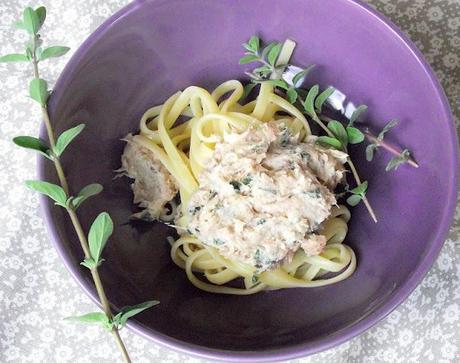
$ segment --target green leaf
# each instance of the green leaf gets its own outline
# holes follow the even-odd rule
[[[322,111],[322,107],[325,101],[334,93],[335,89],[334,87],[328,87],[328,88],[318,95],[318,96],[315,101],[315,107],[317,112],[321,113]]]
[[[296,87],[297,87],[298,82],[303,78],[307,76],[310,71],[316,66],[314,64],[309,66],[303,70],[299,72],[293,77],[292,82],[295,88]]]
[[[258,52],[260,44],[260,40],[259,37],[255,36],[253,36],[249,39],[248,43],[251,48],[254,52]]]
[[[407,162],[407,161],[410,157],[410,152],[408,149],[404,149],[399,156],[396,156],[391,159],[388,163],[385,169],[387,171],[394,170],[392,169],[397,170],[399,166]]]
[[[348,136],[348,140],[350,144],[357,144],[362,142],[363,140],[364,142],[364,134],[358,129],[354,127],[347,127],[346,130]]]
[[[294,87],[290,87],[287,91],[287,97],[290,103],[293,104],[296,102],[298,95],[298,94]]]
[[[50,151],[48,147],[44,141],[38,138],[33,137],[29,136],[19,136],[14,138],[13,137],[13,142],[17,145],[24,148],[34,150],[38,152],[47,158],[51,160],[52,159],[49,153]]]
[[[255,54],[257,54],[259,49],[260,43],[260,39],[256,36],[252,36],[247,43],[243,43],[243,47],[249,52]]]
[[[119,327],[123,327],[126,323],[128,319],[140,313],[145,310],[158,304],[159,304],[159,301],[154,300],[150,300],[152,301],[149,301],[132,306],[123,307],[117,315],[113,319],[115,324]]]
[[[273,50],[271,49],[280,43],[274,42],[273,42],[269,44],[262,50],[261,57],[263,59],[265,59],[270,51]]]
[[[398,120],[392,120],[386,124],[382,130],[378,135],[377,137],[378,141],[382,141],[384,138],[385,134],[398,124]]]
[[[266,80],[256,81],[256,83],[264,83],[266,82],[273,85],[273,86],[281,88],[285,90],[289,90],[289,86],[287,82],[281,79],[268,79],[270,80]]]
[[[255,36],[252,36],[247,43],[244,43],[243,46],[246,50],[255,54],[258,52],[260,45],[260,41],[259,37]]]
[[[29,60],[27,56],[28,55],[13,53],[12,54],[8,54],[0,57],[0,62],[28,62]]]
[[[36,51],[36,56],[37,60],[40,60],[41,55],[43,51],[44,50],[40,47],[37,47],[35,53]]]
[[[63,132],[58,138],[56,142],[55,150],[54,151],[58,156],[62,155],[62,154],[66,148],[72,141],[75,137],[79,135],[85,127],[85,124],[80,124],[76,126]]]
[[[259,59],[259,57],[255,55],[247,55],[239,59],[239,64],[246,64],[260,60]]]
[[[257,84],[251,82],[245,85],[243,90],[243,94],[240,100],[244,100],[246,99]]]
[[[267,55],[267,59],[269,64],[273,66],[275,66],[276,61],[281,51],[281,47],[282,47],[281,43],[276,43],[270,50]]]
[[[326,136],[321,136],[317,138],[317,143],[323,146],[330,146],[336,149],[341,150],[342,150],[342,143],[337,139],[332,137]]]
[[[369,144],[366,148],[366,160],[370,162],[373,160],[375,151],[377,150],[378,146],[375,144]]]
[[[91,258],[87,259],[84,259],[84,261],[80,263],[82,265],[86,267],[91,270],[92,269],[96,268],[99,265]],[[99,261],[101,262],[104,260],[102,259]]]
[[[354,122],[369,108],[365,105],[361,105],[357,107],[350,118],[348,126],[353,126]]]
[[[33,53],[34,45],[32,41],[30,41],[26,43],[26,55],[29,61],[32,61],[33,59]]]
[[[97,323],[101,324],[107,329],[110,331],[113,329],[113,324],[109,319],[105,313],[101,312],[91,312],[93,313],[88,313],[80,316],[76,316],[66,317],[65,320],[66,320],[89,323]]]
[[[100,262],[100,257],[103,250],[106,244],[108,239],[113,232],[113,223],[108,213],[102,211],[96,218],[92,224],[88,235],[89,245],[91,256],[95,263],[99,265],[101,261]]]
[[[259,67],[254,69],[253,72],[256,73],[261,73],[263,75],[271,74],[272,70],[269,66],[264,65],[266,66]]]
[[[333,120],[334,121],[330,121],[327,125],[328,128],[334,135],[342,144],[345,147],[348,143],[348,136],[347,132],[344,127],[340,122]]]
[[[368,183],[366,180],[359,185],[350,191],[352,194],[359,195],[363,197],[366,193],[368,187]]]
[[[35,78],[30,82],[29,89],[29,93],[30,97],[39,103],[43,106],[46,106],[46,103],[49,95],[46,81],[40,78]]]
[[[35,10],[35,14],[37,15],[39,22],[39,27],[40,29],[43,25],[46,18],[46,8],[43,6],[41,6],[36,9]]]
[[[69,47],[61,46],[52,46],[43,50],[40,54],[39,59],[40,61],[53,57],[59,57],[67,53],[70,49]]]
[[[17,29],[25,30],[25,28],[24,23],[20,20],[18,20],[13,22],[12,26]]]
[[[314,101],[319,91],[319,87],[318,85],[314,85],[309,91],[303,105],[306,113],[311,117],[313,118],[317,118],[316,111],[315,113],[314,106]]]
[[[31,189],[39,192],[45,195],[54,200],[57,205],[64,207],[66,206],[67,196],[63,188],[57,185],[48,182],[37,180],[29,180],[25,182],[27,187]]]
[[[362,199],[363,198],[359,195],[352,195],[348,197],[346,201],[351,206],[356,206]]]
[[[30,7],[28,7],[24,10],[23,15],[23,21],[24,27],[27,31],[28,33],[32,35],[36,35],[40,27],[40,20],[36,12]]]
[[[99,183],[94,183],[88,185],[81,189],[77,196],[72,199],[71,204],[74,209],[76,209],[86,200],[92,196],[99,194],[103,189],[102,185],[98,184]]]

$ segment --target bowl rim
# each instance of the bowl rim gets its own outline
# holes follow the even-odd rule
[[[417,267],[406,281],[393,292],[392,296],[371,312],[352,325],[318,341],[298,344],[275,350],[253,351],[237,351],[216,349],[189,343],[170,337],[157,331],[148,330],[146,326],[134,320],[128,321],[127,326],[130,330],[154,342],[180,352],[203,358],[233,362],[269,362],[299,358],[326,350],[350,340],[368,329],[384,318],[406,299],[422,280],[434,263],[445,241],[456,207],[459,167],[457,134],[455,129],[452,115],[447,98],[431,67],[411,40],[389,19],[361,0],[341,0],[385,26],[410,52],[424,72],[434,89],[442,110],[442,120],[450,130],[451,170],[448,189],[448,201],[442,215],[442,221],[439,225],[432,243],[427,252]],[[102,23],[79,47],[63,69],[55,85],[55,89],[61,88],[68,80],[79,62],[85,55],[89,47],[101,37],[118,21],[127,16],[134,10],[146,3],[146,0],[133,0]],[[50,208],[51,204],[44,195],[40,195],[40,206],[48,233],[51,237],[51,241],[58,254],[71,275],[90,298],[100,307],[96,292],[92,283],[83,279],[78,265],[73,262],[61,243],[52,219]],[[38,155],[37,160],[37,170],[38,178],[43,180],[45,176],[45,160]],[[40,127],[40,137],[46,137],[46,131],[43,122]],[[56,99],[51,96],[50,103],[51,107],[56,103]],[[150,0],[149,3],[154,3],[160,0]]]

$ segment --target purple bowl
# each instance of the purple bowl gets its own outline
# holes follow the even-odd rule
[[[408,296],[432,265],[444,241],[456,204],[457,141],[448,105],[434,74],[414,45],[390,22],[362,3],[350,0],[298,0],[208,1],[153,0],[135,1],[110,18],[90,36],[69,62],[57,84],[50,103],[50,112],[58,132],[83,121],[88,127],[62,158],[73,191],[91,182],[103,183],[105,191],[85,204],[79,213],[85,228],[101,210],[109,211],[115,222],[115,232],[104,252],[106,261],[99,270],[108,295],[115,308],[154,298],[161,301],[160,305],[143,313],[128,324],[131,329],[153,341],[181,351],[205,357],[230,361],[269,361],[299,357],[326,349],[350,339],[382,319]],[[358,255],[358,268],[352,277],[335,285],[311,289],[295,289],[266,292],[246,297],[213,295],[196,289],[170,260],[166,237],[171,231],[160,225],[134,225],[126,223],[132,211],[132,197],[127,179],[112,180],[124,145],[119,138],[138,128],[138,119],[148,107],[163,102],[170,94],[189,85],[212,87],[227,79],[241,78],[243,70],[237,63],[242,51],[240,44],[255,33],[268,40],[291,38],[299,42],[293,63],[319,65],[313,75],[321,85],[333,85],[347,93],[354,102],[369,104],[368,118],[376,129],[392,118],[400,119],[400,125],[389,136],[394,143],[407,145],[421,166],[418,170],[403,165],[397,172],[384,172],[389,157],[381,152],[373,163],[366,163],[359,148],[355,155],[361,175],[370,182],[369,198],[380,220],[374,225],[363,206],[354,209],[348,240]],[[83,256],[70,223],[64,212],[43,198],[42,203],[46,221],[54,243],[65,264],[89,296],[96,300],[95,289],[87,269],[79,265]],[[39,177],[56,180],[51,164],[39,161]]]

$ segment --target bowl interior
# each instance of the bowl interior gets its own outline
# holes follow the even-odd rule
[[[73,192],[94,181],[104,185],[104,192],[86,203],[78,212],[86,229],[99,211],[108,210],[115,222],[115,232],[104,252],[105,263],[99,268],[111,302],[118,307],[154,298],[161,301],[160,305],[139,315],[136,326],[146,335],[180,348],[199,351],[206,348],[238,352],[265,352],[302,346],[303,354],[320,349],[326,342],[339,341],[358,332],[355,328],[360,322],[378,319],[395,306],[414,286],[428,268],[440,246],[449,221],[455,169],[455,144],[443,98],[429,74],[413,52],[388,25],[360,5],[346,0],[319,0],[189,1],[169,0],[136,2],[97,32],[73,58],[57,86],[50,105],[51,114],[59,132],[81,122],[88,125],[83,134],[69,147],[63,161]],[[364,146],[356,147],[353,153],[362,177],[370,182],[369,197],[380,222],[374,225],[363,206],[353,209],[348,242],[358,254],[358,268],[352,277],[340,283],[323,288],[280,290],[246,297],[220,296],[202,292],[191,285],[183,272],[171,262],[166,237],[173,232],[159,224],[129,223],[128,219],[133,210],[129,179],[113,179],[124,145],[120,139],[128,133],[138,130],[138,119],[148,107],[161,103],[171,94],[190,85],[197,85],[210,89],[227,79],[243,79],[244,67],[237,65],[242,51],[241,43],[256,33],[266,40],[282,40],[288,37],[299,43],[292,62],[301,65],[318,64],[310,79],[324,86],[333,85],[346,93],[356,103],[369,105],[368,119],[372,128],[379,129],[393,117],[401,122],[387,137],[396,144],[408,146],[421,166],[418,170],[403,165],[396,173],[383,171],[389,156],[380,151],[372,164],[364,160]],[[88,271],[79,264],[83,256],[69,221],[61,210],[45,202],[45,208],[61,254],[85,287],[94,292]],[[50,164],[41,164],[42,175],[49,179],[56,179]]]

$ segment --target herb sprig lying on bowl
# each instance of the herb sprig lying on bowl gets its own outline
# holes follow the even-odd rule
[[[40,180],[30,180],[25,182],[27,187],[45,195],[54,201],[55,205],[65,209],[71,221],[80,242],[85,258],[81,264],[90,270],[103,311],[66,318],[70,320],[100,324],[112,334],[123,356],[124,362],[131,362],[129,355],[121,337],[119,331],[126,323],[129,318],[159,303],[154,300],[135,305],[122,308],[117,314],[113,314],[97,268],[103,263],[102,252],[113,231],[113,223],[107,211],[101,213],[95,218],[86,236],[76,211],[87,199],[100,193],[104,189],[101,185],[96,183],[90,184],[81,189],[76,195],[72,194],[60,159],[67,147],[85,128],[85,124],[80,124],[61,133],[56,139],[51,120],[47,108],[47,102],[51,92],[46,81],[39,76],[39,64],[49,58],[62,56],[69,51],[69,47],[59,46],[42,47],[42,40],[39,33],[46,18],[46,10],[44,6],[34,9],[27,7],[23,12],[22,20],[15,22],[15,27],[28,33],[30,38],[23,53],[8,54],[0,57],[0,62],[24,62],[32,65],[34,78],[29,83],[29,96],[39,104],[48,139],[47,142],[39,138],[28,136],[18,136],[13,139],[14,143],[21,147],[32,150],[37,152],[54,164],[60,185]]]
[[[256,62],[260,65],[247,74],[252,81],[246,85],[243,97],[247,97],[254,87],[263,82],[270,82],[276,89],[277,93],[281,94],[292,104],[296,105],[307,117],[315,122],[324,131],[325,135],[319,136],[317,142],[323,146],[330,147],[348,153],[349,145],[361,144],[366,138],[369,143],[366,149],[366,159],[371,162],[376,151],[381,148],[391,153],[393,157],[388,163],[385,169],[387,171],[397,168],[401,165],[406,163],[418,169],[418,165],[413,159],[408,149],[399,150],[384,140],[384,135],[399,123],[394,120],[389,122],[377,136],[373,135],[368,129],[357,126],[356,122],[367,109],[367,105],[361,105],[356,108],[345,124],[328,116],[323,108],[328,104],[328,100],[336,91],[334,87],[329,87],[322,91],[317,84],[308,89],[302,87],[305,78],[314,67],[314,64],[302,69],[287,63],[281,64],[277,61],[282,49],[282,43],[272,42],[264,47],[258,36],[252,36],[247,43],[242,44],[246,53],[239,61],[240,65]],[[352,160],[348,157],[347,162],[355,181],[356,187],[352,189],[346,184],[345,191],[338,196],[349,195],[346,202],[353,207],[363,201],[372,219],[377,223],[377,218],[366,196],[368,188],[368,181],[362,181]],[[287,70],[292,67],[294,69],[300,69],[292,78],[284,77]]]

